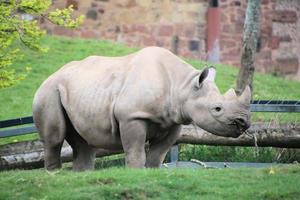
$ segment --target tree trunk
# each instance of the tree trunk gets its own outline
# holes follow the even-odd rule
[[[248,84],[253,92],[253,84],[252,86],[254,72],[255,68],[254,65],[255,59],[255,55],[257,47],[258,36],[260,32],[260,10],[261,0],[248,0],[248,3],[246,12],[246,16],[244,26],[244,30],[242,48],[241,63],[241,67],[237,79],[236,88],[236,92],[238,95],[242,93],[246,86]]]

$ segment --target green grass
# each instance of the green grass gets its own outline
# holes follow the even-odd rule
[[[38,137],[37,133],[31,133],[33,134],[29,134],[20,136],[16,136],[8,137],[0,139],[0,148],[1,146],[2,145],[9,144],[18,142],[23,141],[27,141],[36,140]]]
[[[288,166],[290,167],[273,168],[275,174],[270,174],[270,168],[262,169],[249,169],[245,168],[237,169],[177,169],[173,170],[163,169],[145,169],[139,170],[135,169],[115,168],[100,170],[89,172],[75,173],[65,169],[58,172],[50,174],[43,170],[15,171],[0,172],[0,199],[45,199],[49,200],[70,199],[106,199],[113,200],[122,199],[126,200],[131,199],[205,199],[209,200],[216,199],[230,200],[235,199],[241,199],[245,200],[250,199],[275,200],[284,199],[288,200],[299,199],[300,193],[300,166]]]
[[[195,159],[203,161],[208,161],[231,162],[270,162],[268,163],[277,162],[292,162],[295,160],[288,160],[287,155],[275,148],[265,147],[255,148],[257,147],[240,147],[236,146],[232,147],[214,146],[201,145],[181,144],[179,153],[180,152],[179,156],[180,160],[186,160]],[[278,153],[282,153],[280,159],[278,159]],[[294,155],[294,159],[300,159],[296,158]]]

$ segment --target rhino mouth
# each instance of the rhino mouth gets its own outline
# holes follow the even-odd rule
[[[228,125],[233,126],[238,130],[237,136],[238,135],[237,137],[243,134],[249,127],[250,126],[243,121],[245,120],[237,119],[235,120],[234,120]]]

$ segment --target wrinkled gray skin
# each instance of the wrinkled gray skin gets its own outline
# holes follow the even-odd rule
[[[92,169],[94,165],[95,149],[99,148],[114,151],[125,151],[126,167],[159,167],[163,160],[168,150],[176,141],[179,135],[181,124],[188,124],[192,123],[214,134],[227,137],[237,137],[249,127],[249,117],[250,91],[248,86],[241,96],[237,97],[232,88],[224,96],[220,93],[214,82],[215,72],[214,68],[207,68],[201,72],[197,70],[167,50],[157,47],[148,47],[128,56],[112,58],[96,56],[92,56],[80,61],[76,61],[69,63],[53,74],[40,86],[35,95],[33,105],[33,117],[45,149],[45,168],[51,170],[61,167],[60,153],[64,138],[71,146],[74,153],[73,169],[78,171]],[[145,150],[145,143],[149,143],[149,148]]]

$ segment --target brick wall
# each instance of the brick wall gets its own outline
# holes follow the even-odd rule
[[[71,30],[57,27],[45,22],[42,26],[47,29],[49,33],[60,35],[74,36],[86,38],[93,38],[108,39],[116,41],[132,46],[149,46],[153,45],[160,46],[176,51],[179,55],[187,57],[205,60],[207,56],[207,11],[210,4],[210,0],[120,0],[116,1],[110,0],[87,0],[83,1],[75,0],[54,0],[53,7],[57,7],[61,8],[71,4],[77,9],[75,14],[82,14],[86,15],[86,19],[82,27],[76,30]],[[296,0],[262,0],[261,31],[257,53],[256,69],[259,71],[272,73],[283,74],[293,78],[300,79],[299,60],[299,56],[300,22],[299,18],[300,10],[300,1]],[[239,67],[240,63],[241,43],[246,6],[246,1],[240,0],[219,0],[220,16],[220,62]],[[176,49],[173,41],[178,41]]]

